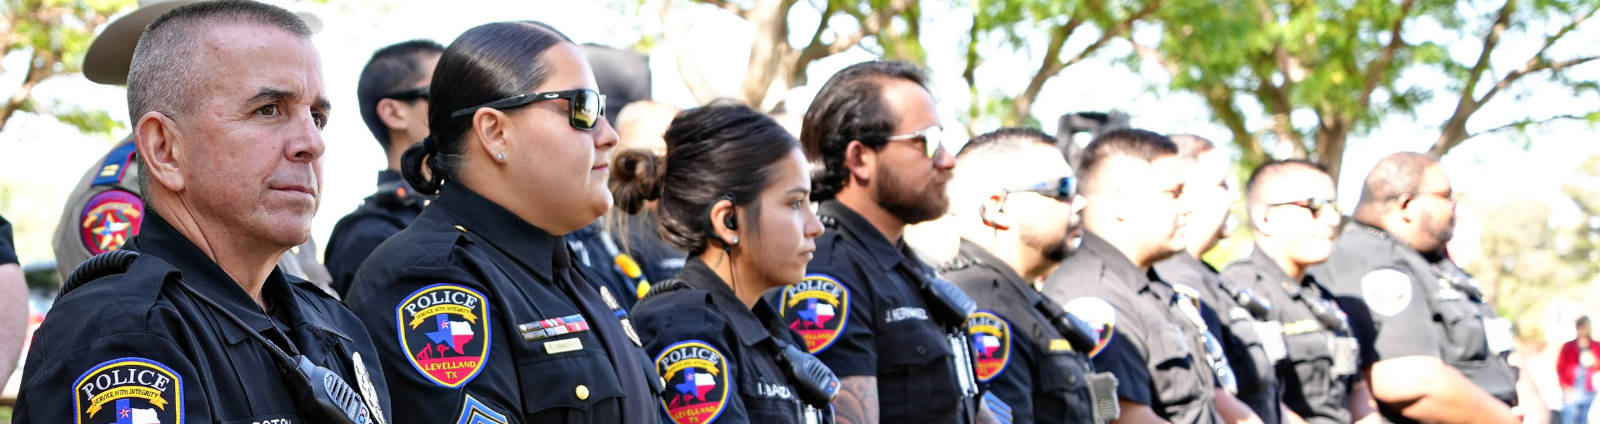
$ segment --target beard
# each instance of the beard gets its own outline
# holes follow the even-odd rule
[[[939,218],[948,211],[949,201],[946,193],[938,188],[937,179],[932,180],[922,187],[906,187],[909,183],[887,168],[880,164],[875,173],[879,182],[878,191],[878,205],[907,224],[915,224]]]
[[[1072,249],[1072,241],[1066,230],[1057,234],[1049,232],[1029,231],[1023,233],[1022,240],[1025,244],[1039,250],[1044,258],[1052,262],[1061,262],[1066,258]]]
[[[1455,217],[1453,209],[1449,214],[1448,218],[1442,218],[1430,212],[1425,212],[1423,217],[1426,224],[1426,230],[1429,236],[1435,240],[1437,244],[1433,250],[1443,250],[1448,242],[1452,240],[1455,226]]]

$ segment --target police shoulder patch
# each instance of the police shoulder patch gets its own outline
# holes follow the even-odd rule
[[[668,387],[661,395],[661,405],[674,424],[709,424],[718,418],[725,408],[729,395],[729,370],[725,356],[708,343],[698,340],[690,340],[668,346],[655,359],[657,371]]]
[[[1007,322],[991,311],[981,310],[971,315],[966,322],[967,331],[970,337],[976,364],[975,373],[980,382],[989,382],[1005,370],[1011,357],[1012,345],[1011,331]]]
[[[1088,323],[1093,330],[1091,336],[1095,338],[1096,344],[1090,352],[1091,357],[1098,355],[1113,339],[1116,317],[1115,308],[1108,302],[1102,299],[1091,297],[1082,297],[1067,302],[1064,309]]]
[[[798,283],[783,287],[779,309],[781,316],[789,323],[789,327],[802,334],[809,352],[815,354],[829,347],[836,341],[847,325],[849,310],[849,291],[833,277],[821,274],[809,274]]]
[[[80,215],[80,238],[92,256],[119,249],[130,237],[138,234],[142,220],[143,202],[139,196],[125,190],[111,189],[100,193],[90,198]]]
[[[489,406],[474,398],[471,394],[467,394],[458,418],[455,424],[506,424],[510,422],[506,415],[493,410]]]
[[[1369,309],[1374,312],[1386,316],[1393,316],[1404,310],[1409,305],[1413,292],[1411,278],[1401,271],[1386,268],[1373,271],[1362,277],[1361,282],[1363,298]]]
[[[456,284],[435,284],[423,288],[406,297],[396,307],[397,331],[400,343],[409,361],[422,376],[441,387],[458,388],[470,381],[482,370],[490,352],[491,332],[490,315],[485,297],[476,291]]]
[[[135,357],[125,357],[104,362],[92,368],[77,379],[73,384],[76,423],[183,423],[184,417],[182,377],[170,368],[153,360]]]

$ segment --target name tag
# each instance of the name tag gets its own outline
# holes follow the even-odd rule
[[[1514,339],[1512,335],[1512,323],[1507,318],[1493,317],[1482,317],[1484,330],[1489,351],[1496,354],[1509,352],[1514,349]]]
[[[567,339],[565,340],[561,340],[546,342],[544,346],[548,354],[553,354],[581,350],[583,349],[581,339]]]
[[[1261,342],[1265,355],[1268,357],[1269,361],[1276,362],[1283,360],[1287,357],[1287,351],[1283,324],[1277,321],[1270,321],[1268,322],[1252,322],[1254,328]]]
[[[1063,352],[1072,350],[1072,346],[1067,340],[1061,339],[1051,339],[1049,345],[1050,351],[1055,352]]]

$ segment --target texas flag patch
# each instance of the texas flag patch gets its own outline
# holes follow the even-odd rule
[[[674,424],[709,424],[719,417],[727,405],[729,380],[726,358],[716,349],[707,343],[699,340],[690,340],[668,346],[656,359],[657,371],[667,385],[667,389],[661,395],[661,405]]]
[[[791,329],[801,334],[805,341],[809,352],[815,354],[829,347],[836,341],[846,326],[849,310],[849,293],[844,286],[830,276],[819,274],[807,275],[801,282],[784,287],[780,303],[780,313]]]
[[[1003,372],[1009,362],[1011,350],[1010,330],[1007,322],[990,311],[979,310],[969,317],[966,325],[976,362],[976,375],[980,382],[989,382]]]
[[[474,290],[454,284],[435,284],[416,291],[401,302],[396,309],[398,337],[409,361],[417,371],[430,381],[444,387],[457,388],[474,378],[483,368],[490,350],[491,334],[490,318],[486,298]]]

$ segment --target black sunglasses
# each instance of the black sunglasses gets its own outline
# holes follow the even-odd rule
[[[1061,178],[1035,184],[1026,187],[1022,187],[1003,190],[1004,194],[1024,192],[1033,192],[1048,197],[1063,201],[1070,201],[1076,193],[1077,183],[1077,178],[1073,176],[1060,177]]]
[[[556,92],[532,93],[523,94],[455,111],[451,114],[451,118],[457,118],[474,114],[480,108],[490,108],[502,110],[524,106],[538,101],[558,99],[569,99],[568,110],[569,124],[575,128],[582,130],[592,130],[605,114],[606,96],[590,89],[575,89]]]
[[[423,86],[417,88],[396,92],[381,96],[381,98],[390,99],[409,102],[421,99],[426,99],[429,95],[430,86]]]
[[[1335,201],[1322,198],[1309,198],[1309,199],[1266,205],[1271,207],[1291,205],[1306,208],[1316,217],[1320,217],[1322,211],[1326,209],[1338,212],[1339,208]]]

